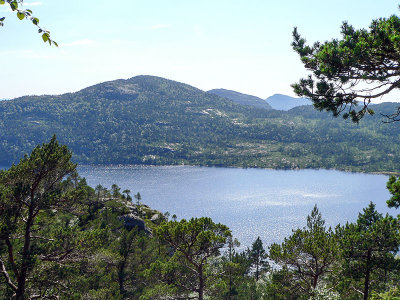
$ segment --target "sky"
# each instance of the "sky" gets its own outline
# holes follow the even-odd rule
[[[0,5],[0,17],[6,17],[4,27],[0,27],[0,99],[28,95],[59,94],[76,91],[101,82],[141,75],[154,75],[186,83],[204,90],[224,88],[265,98],[277,93],[295,96],[290,85],[308,74],[291,46],[293,28],[297,26],[300,33],[311,43],[340,37],[340,25],[346,20],[357,28],[367,28],[372,19],[399,14],[398,2],[393,0],[338,0],[332,1],[310,0],[211,0],[121,0],[117,1],[93,0],[25,0],[23,8],[32,10],[35,17],[39,18],[41,26],[51,31],[51,37],[60,44],[58,48],[44,44],[34,25],[25,19],[21,21],[4,5]],[[385,97],[385,101],[397,101],[396,93]]]

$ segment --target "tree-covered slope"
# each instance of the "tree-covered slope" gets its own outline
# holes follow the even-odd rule
[[[55,133],[60,141],[68,145],[74,154],[74,161],[81,163],[110,164],[187,164],[225,166],[280,168],[332,168],[361,171],[400,171],[400,151],[397,146],[400,141],[400,126],[396,124],[382,124],[379,117],[380,109],[390,111],[391,104],[374,106],[378,116],[365,119],[358,125],[334,119],[328,115],[314,111],[312,107],[299,107],[287,112],[261,109],[236,104],[230,100],[211,94],[181,83],[151,76],[138,76],[130,79],[106,82],[72,93],[56,96],[31,96],[0,102],[0,164],[7,165],[16,162],[22,154],[31,151],[34,146],[47,140]]]
[[[243,113],[250,111],[231,101],[202,91],[190,86],[160,78],[147,76],[139,76],[126,80],[120,80],[98,84],[75,93],[66,94],[59,96],[44,96],[24,97],[0,103],[1,125],[1,163],[8,163],[16,159],[39,143],[45,140],[54,133],[74,151],[76,161],[90,163],[170,163],[176,158],[191,159],[206,152],[210,144],[213,150],[216,144],[222,146],[233,141],[240,125],[232,125],[237,118],[242,118]]]
[[[235,91],[223,89],[214,89],[207,92],[213,94],[232,100],[236,103],[247,106],[252,106],[258,108],[268,109],[272,109],[272,107],[264,100],[255,96],[240,93]]]

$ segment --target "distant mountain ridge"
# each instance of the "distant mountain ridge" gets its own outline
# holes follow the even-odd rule
[[[268,109],[272,109],[272,107],[264,100],[258,97],[241,93],[235,91],[223,89],[213,89],[206,92],[209,93],[217,95],[231,100],[238,104],[248,106],[252,106],[257,108]]]
[[[54,96],[27,96],[0,102],[0,165],[5,166],[18,161],[24,154],[29,152],[38,144],[48,141],[53,134],[72,150],[74,162],[89,164],[128,164],[169,165],[184,164],[214,166],[258,167],[287,169],[310,168],[330,168],[357,171],[400,171],[400,125],[396,124],[381,124],[379,114],[392,112],[397,104],[382,104],[374,106],[375,116],[367,116],[358,124],[334,118],[329,114],[316,111],[312,106],[300,106],[288,111],[262,109],[238,104],[233,101],[182,83],[154,76],[137,76],[132,78],[100,83],[77,92]]]
[[[304,105],[312,105],[312,101],[308,99],[304,98],[297,98],[285,95],[279,94],[274,94],[266,99],[266,101],[273,109],[287,111],[293,108]]]
[[[309,99],[303,98],[297,98],[281,94],[275,94],[271,96],[264,100],[258,97],[238,92],[232,90],[220,89],[213,89],[206,92],[213,94],[229,99],[238,104],[246,106],[250,106],[258,108],[267,109],[271,109],[287,111],[291,109],[299,106],[308,105],[312,105],[312,103]]]

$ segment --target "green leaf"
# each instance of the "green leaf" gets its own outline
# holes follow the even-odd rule
[[[0,5],[4,5],[5,3],[5,1],[4,0],[0,0]]]
[[[15,1],[14,1],[10,3],[10,6],[13,11],[17,10],[18,8],[18,3]]]
[[[33,18],[32,20],[33,24],[38,25],[39,23],[39,19],[37,18]]]
[[[25,14],[20,12],[19,13],[18,11],[17,16],[20,20],[23,20],[25,18]]]
[[[42,36],[43,41],[46,42],[47,42],[49,38],[47,33],[44,33]]]
[[[53,40],[53,44],[57,47],[58,47],[58,43],[54,41]]]

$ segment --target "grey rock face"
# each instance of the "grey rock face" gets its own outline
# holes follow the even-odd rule
[[[127,230],[131,230],[136,227],[138,227],[139,230],[142,230],[147,234],[151,235],[152,233],[151,229],[147,227],[144,221],[140,218],[132,213],[130,213],[119,217],[120,220],[123,220],[124,224],[124,226]]]

